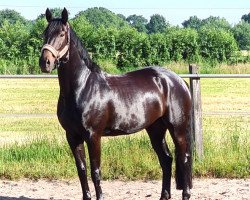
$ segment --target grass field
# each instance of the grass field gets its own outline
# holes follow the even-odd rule
[[[55,116],[58,94],[58,81],[54,79],[0,79],[0,88],[1,92],[0,101],[0,177],[13,179],[22,177],[37,178],[70,178],[76,176],[75,166],[69,148],[65,141],[64,132],[60,126]],[[201,161],[195,159],[194,164],[194,176],[201,176],[226,177],[250,177],[250,115],[245,113],[250,113],[250,79],[202,79],[201,83],[202,93],[202,108],[204,113],[203,118],[204,144],[204,159]],[[127,179],[155,179],[160,178],[161,171],[155,154],[152,149],[145,132],[143,130],[141,133],[133,136],[109,138],[103,140],[102,151],[102,173],[104,179],[114,179],[118,178]],[[169,136],[167,138],[173,153],[174,151],[173,144]],[[225,113],[222,115],[211,115],[208,113],[215,113],[220,112]],[[25,114],[33,114],[32,118]],[[244,111],[245,115],[241,115]]]

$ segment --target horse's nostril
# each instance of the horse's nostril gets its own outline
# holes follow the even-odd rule
[[[48,58],[46,61],[47,66],[48,65],[50,65],[50,62]]]

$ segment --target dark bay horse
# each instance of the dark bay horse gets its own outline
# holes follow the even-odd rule
[[[46,17],[48,25],[44,33],[45,39],[39,62],[42,72],[50,73],[53,69],[58,68],[58,74],[60,89],[57,111],[58,118],[60,123],[66,132],[67,140],[74,156],[82,189],[83,197],[84,200],[91,199],[87,178],[84,145],[85,142],[88,148],[91,170],[91,176],[95,188],[97,200],[103,199],[103,195],[100,183],[100,170],[101,136],[112,136],[135,133],[143,129],[146,129],[153,147],[158,157],[163,173],[162,184],[161,200],[171,199],[170,187],[171,179],[172,157],[165,140],[166,129],[168,129],[175,144],[176,164],[176,179],[177,189],[183,190],[182,195],[182,199],[189,199],[192,186],[192,142],[190,129],[191,109],[192,104],[189,90],[186,84],[179,76],[172,72],[160,67],[148,67],[122,75],[110,75],[102,71],[90,58],[86,50],[68,23],[68,11],[64,8],[61,18],[53,19],[50,11],[46,9]]]

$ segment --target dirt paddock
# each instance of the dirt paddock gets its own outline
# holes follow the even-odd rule
[[[78,180],[62,181],[54,180],[56,181],[43,180],[33,181],[24,179],[26,180],[13,181],[5,180],[0,180],[0,200],[57,200],[61,199],[66,200],[81,199],[81,189]],[[207,199],[212,200],[218,200],[222,199],[233,200],[250,200],[250,179],[195,179],[191,199],[203,200]],[[122,200],[126,199],[133,200],[155,200],[159,199],[161,187],[161,181],[131,181],[127,182],[119,181],[102,181],[102,184],[105,200]],[[175,184],[173,181],[172,186],[172,199],[174,200],[181,199],[181,191],[175,190]],[[95,199],[94,189],[92,183],[90,183],[92,199]]]

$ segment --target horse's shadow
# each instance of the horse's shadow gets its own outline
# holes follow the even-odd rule
[[[29,198],[24,196],[16,197],[1,196],[0,195],[0,200],[45,200],[47,199],[35,198]]]

